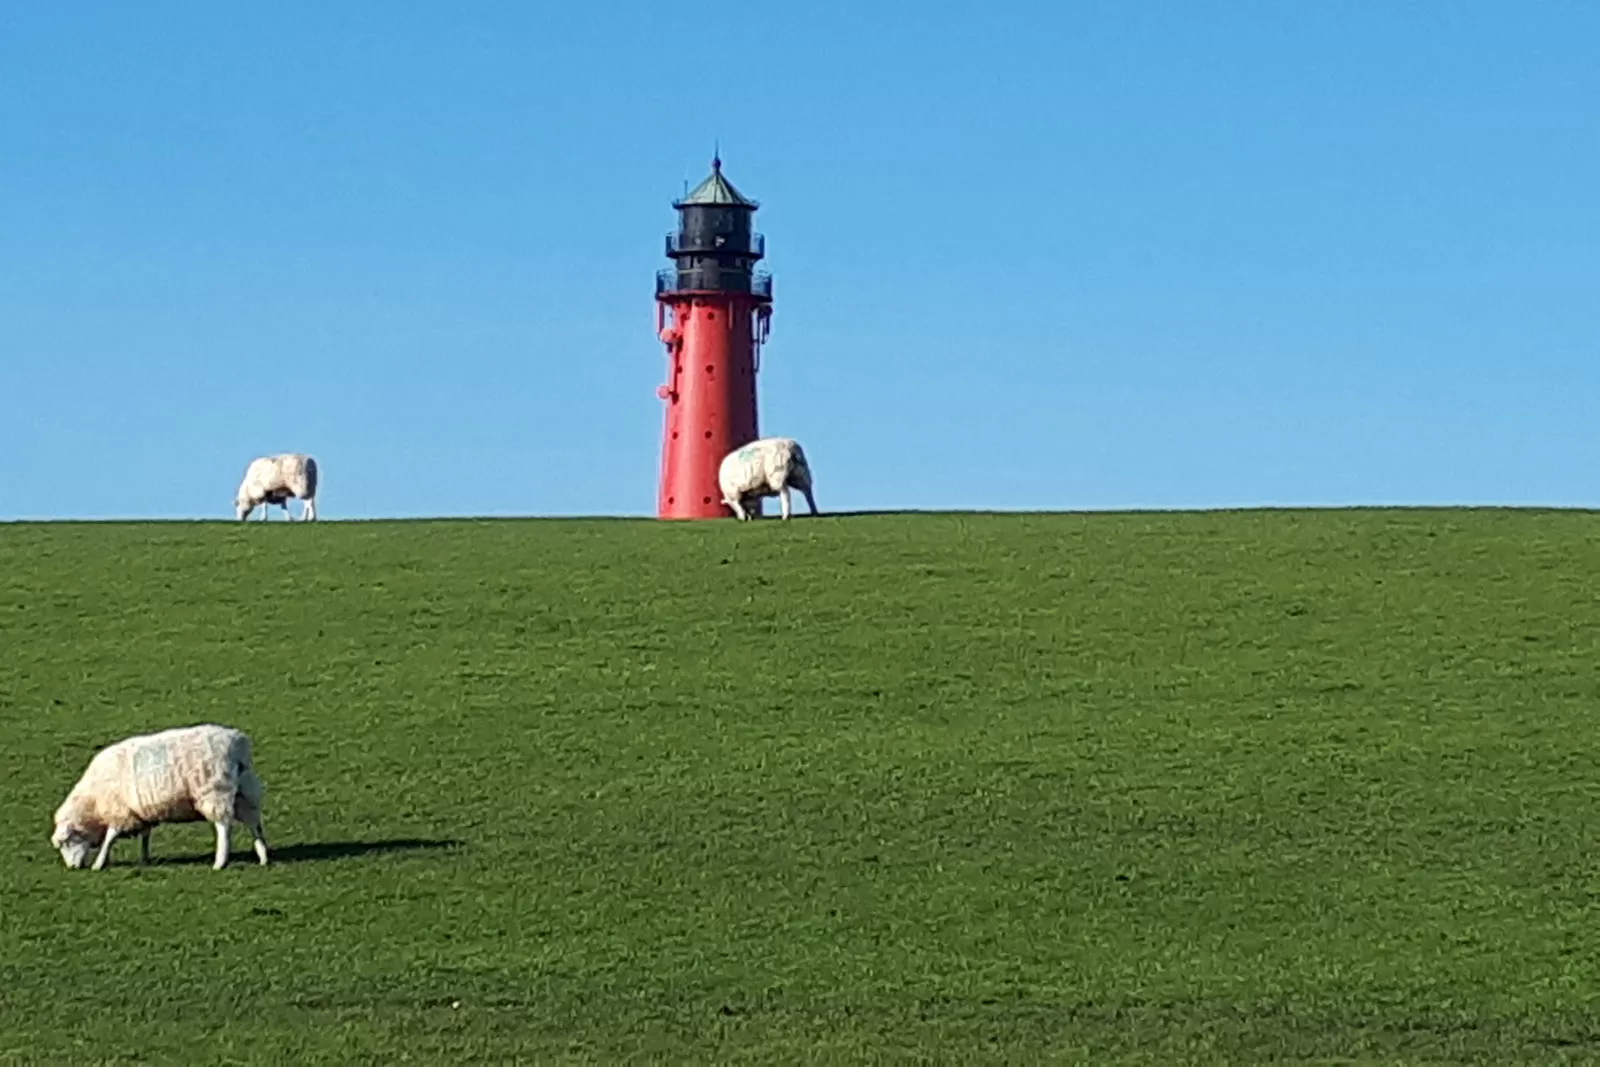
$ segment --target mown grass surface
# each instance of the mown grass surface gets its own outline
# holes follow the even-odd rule
[[[1593,849],[1600,795],[1600,539],[1589,513],[1375,511],[1055,516],[912,515],[685,525],[619,521],[11,525],[0,535],[0,1062],[122,1063],[671,1062],[1595,1062],[1600,1056],[1600,868]],[[158,829],[151,869],[126,844],[109,873],[68,872],[48,847],[49,817],[95,748],[126,733],[198,721],[234,723],[254,734],[277,865],[255,869],[242,831],[231,870],[211,872],[205,826]]]

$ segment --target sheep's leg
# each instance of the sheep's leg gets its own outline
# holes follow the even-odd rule
[[[140,866],[148,865],[150,861],[150,839],[151,829],[147,828],[140,834]]]
[[[113,828],[108,828],[104,840],[92,867],[94,871],[102,870],[108,865],[111,848],[118,836],[118,831]]]
[[[268,864],[268,845],[261,816],[257,812],[249,823],[254,839],[254,850],[260,865],[264,866]]]
[[[239,789],[234,796],[231,809],[232,820],[248,827],[253,835],[253,848],[260,864],[264,866],[268,864],[268,844],[260,808],[260,783],[241,780]]]
[[[316,520],[316,511],[314,498],[307,498],[304,502],[302,513],[302,520]]]
[[[724,503],[728,505],[734,512],[736,517],[740,522],[746,520],[746,513],[739,499],[734,498],[732,499],[725,499]]]
[[[214,868],[220,870],[226,866],[229,858],[231,846],[229,820],[223,819],[215,823],[216,837],[216,850]]]
[[[782,520],[788,520],[791,518],[791,492],[788,484],[785,481],[779,492],[782,508]]]
[[[807,502],[811,515],[819,514],[819,510],[815,502],[812,490],[809,485],[801,488]]]

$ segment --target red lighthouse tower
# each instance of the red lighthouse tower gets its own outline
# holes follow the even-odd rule
[[[669,380],[656,391],[667,404],[657,516],[663,519],[715,518],[732,514],[722,503],[716,474],[726,453],[758,437],[756,378],[760,346],[768,336],[772,296],[771,274],[753,269],[764,254],[764,237],[751,229],[758,203],[741,195],[721,173],[721,158],[715,158],[710,176],[673,205],[679,214],[678,230],[667,235],[666,252],[675,265],[656,274],[657,333],[667,348]]]

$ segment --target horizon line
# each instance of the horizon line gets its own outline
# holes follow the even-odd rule
[[[1367,511],[1475,511],[1588,512],[1600,510],[1600,505],[1543,503],[1354,503],[1350,504],[1278,504],[1108,507],[1094,508],[914,508],[852,509],[817,514],[795,513],[793,520],[903,515],[954,516],[1066,516],[1155,515]],[[342,518],[317,518],[314,523],[585,521],[620,521],[694,525],[709,522],[732,521],[732,515],[716,519],[662,519],[652,514],[576,513],[547,514],[457,513],[433,515],[363,516]],[[176,517],[128,516],[54,517],[0,517],[0,525],[137,524],[299,525],[305,520],[243,520],[219,516]],[[759,521],[784,521],[777,515],[764,515]]]

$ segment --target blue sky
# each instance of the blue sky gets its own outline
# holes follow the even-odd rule
[[[133,5],[109,1],[0,7],[0,509],[0,517],[223,517],[250,456],[308,450],[324,465],[323,516],[652,514],[662,423],[652,284],[675,195],[705,175],[715,140],[740,191],[760,200],[777,303],[761,379],[763,431],[800,437],[812,457],[822,508],[1069,509],[1416,503],[1597,504],[1600,448],[1600,5],[1588,2],[838,3],[755,5],[312,2]]]

